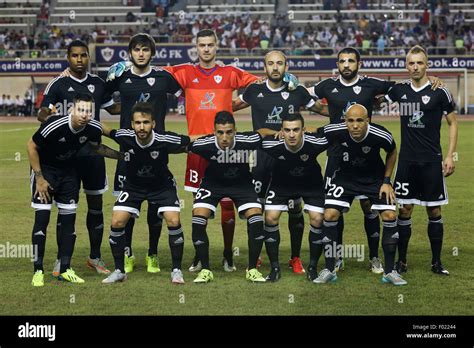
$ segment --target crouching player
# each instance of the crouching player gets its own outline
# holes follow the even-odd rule
[[[77,204],[79,197],[79,181],[75,166],[76,157],[79,150],[89,143],[94,151],[103,156],[118,159],[121,154],[100,144],[102,132],[100,123],[93,119],[94,109],[92,96],[85,94],[76,94],[73,98],[73,105],[67,116],[59,115],[53,115],[44,122],[29,141],[27,150],[31,168],[32,202],[31,206],[35,209],[35,219],[32,234],[32,242],[35,251],[34,274],[32,281],[32,286],[44,286],[44,277],[43,260],[45,252],[46,238],[46,232],[50,218],[53,199],[59,210],[58,214],[62,216],[62,225],[58,232],[60,266],[58,279],[76,283],[84,283],[83,279],[76,275],[70,264],[74,249],[76,237],[75,226]]]
[[[363,105],[355,104],[347,109],[345,123],[327,125],[318,130],[331,142],[341,145],[342,151],[342,161],[331,179],[331,184],[326,194],[324,216],[321,242],[318,246],[320,255],[323,250],[326,261],[325,267],[313,281],[315,283],[326,283],[337,279],[335,269],[337,222],[341,212],[348,211],[354,198],[358,195],[364,195],[368,197],[371,203],[371,209],[379,212],[383,221],[382,244],[385,261],[385,268],[382,282],[397,285],[403,285],[407,283],[394,269],[394,261],[399,237],[396,216],[395,195],[391,183],[391,177],[397,156],[395,141],[390,132],[383,127],[369,122],[367,109]],[[380,155],[381,148],[387,153],[385,165]]]
[[[265,201],[265,245],[271,265],[271,271],[265,280],[274,282],[280,279],[281,275],[279,260],[279,246],[280,242],[279,221],[282,212],[291,209],[295,206],[299,206],[301,201],[304,200],[304,211],[308,213],[310,220],[309,242],[310,246],[310,263],[308,269],[308,276],[311,281],[317,277],[316,267],[315,244],[321,234],[321,226],[324,209],[324,187],[321,168],[316,159],[319,154],[328,148],[328,142],[325,137],[314,134],[305,133],[304,120],[300,113],[295,113],[282,116],[281,140],[265,139],[262,143],[263,150],[276,160]]]
[[[252,282],[265,282],[265,279],[257,269],[257,261],[263,245],[264,237],[263,227],[262,208],[252,182],[252,178],[249,168],[249,160],[253,152],[261,146],[261,135],[256,132],[236,132],[235,121],[233,115],[225,110],[216,114],[214,124],[214,135],[209,136],[198,139],[188,147],[189,151],[210,161],[194,201],[192,223],[192,237],[197,256],[201,262],[202,269],[194,281],[196,283],[206,283],[213,280],[213,274],[210,269],[209,254],[209,239],[206,232],[207,222],[215,213],[217,205],[223,197],[230,197],[236,205],[240,216],[247,218],[248,246],[249,250],[248,269],[246,275],[246,279]],[[258,132],[269,135],[276,132],[267,129],[263,129]]]
[[[127,279],[124,266],[125,258],[125,227],[130,218],[139,216],[141,204],[145,200],[158,207],[158,214],[164,218],[168,226],[169,242],[172,260],[171,281],[175,284],[184,284],[184,279],[181,269],[184,241],[184,236],[180,221],[180,203],[177,193],[175,180],[168,168],[168,154],[182,152],[190,142],[190,137],[168,132],[154,132],[155,124],[152,105],[148,103],[139,102],[134,105],[132,112],[131,126],[133,130],[126,129],[112,130],[108,129],[103,125],[104,134],[110,137],[118,143],[124,151],[124,160],[127,180],[114,205],[113,210],[111,229],[109,241],[114,259],[116,270],[101,282],[107,284],[123,281]]]

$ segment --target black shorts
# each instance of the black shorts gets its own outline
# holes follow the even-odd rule
[[[125,186],[126,176],[126,165],[125,161],[118,160],[116,165],[116,169],[114,179],[114,185],[113,194],[114,196],[118,196]]]
[[[308,185],[303,186],[289,186],[291,185],[283,186],[270,184],[265,201],[265,210],[287,211],[300,204],[303,199],[304,203],[303,210],[307,212],[309,211],[321,213],[324,213],[324,186],[322,182],[314,184],[308,183]]]
[[[396,204],[387,204],[385,197],[379,198],[379,193],[382,183],[382,179],[378,182],[363,184],[355,182],[349,178],[345,178],[341,176],[335,176],[331,181],[331,183],[327,190],[326,194],[324,208],[333,208],[343,212],[348,212],[354,199],[359,196],[363,196],[370,200],[371,204],[371,209],[380,211],[389,210],[396,210]]]
[[[443,173],[442,162],[426,162],[422,163],[413,161],[399,160],[397,168],[394,187],[396,195],[397,201],[400,205],[407,204],[414,204],[424,206],[438,206],[448,204],[448,194]]]
[[[82,181],[82,186],[85,194],[90,195],[101,195],[108,190],[108,183],[106,173],[106,169],[104,157],[96,155],[89,155],[87,156],[78,156],[76,163],[76,169],[78,176],[79,180]]]
[[[251,171],[253,179],[254,189],[262,203],[265,199],[266,193],[268,189],[271,179],[271,175],[273,168],[275,164],[275,160],[269,155],[265,152],[261,150],[256,150],[256,157],[254,160],[255,166],[251,166]]]
[[[150,206],[152,204],[158,206],[158,216],[162,217],[163,212],[170,211],[180,212],[180,201],[177,192],[176,185],[173,179],[172,183],[161,188],[153,189],[148,189],[128,183],[126,183],[123,189],[118,196],[113,208],[113,211],[127,211],[137,218],[139,217],[141,205],[143,201],[147,200]]]
[[[39,200],[34,194],[36,190],[36,179],[32,169],[30,177],[32,198],[31,207],[36,209],[51,210],[53,202],[58,208],[72,210],[77,208],[79,197],[79,186],[76,172],[74,168],[60,169],[42,164],[41,169],[44,178],[50,185],[54,189],[50,191],[51,200],[45,203]]]
[[[328,187],[336,171],[339,167],[340,162],[342,157],[328,156],[326,161],[324,178],[325,186],[325,190],[327,193]]]
[[[262,204],[260,203],[257,195],[251,182],[242,182],[237,185],[232,186],[224,185],[220,183],[211,182],[205,178],[204,178],[196,195],[194,201],[193,208],[206,208],[212,210],[211,218],[213,218],[216,210],[217,204],[224,198],[229,197],[233,201],[237,208],[240,217],[243,218],[244,211],[250,208],[262,208]]]

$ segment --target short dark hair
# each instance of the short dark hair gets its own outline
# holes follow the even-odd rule
[[[223,125],[228,124],[233,124],[235,127],[235,121],[234,117],[232,113],[227,111],[221,111],[217,112],[215,117],[214,124],[215,125],[219,124]]]
[[[360,62],[360,53],[356,48],[352,47],[345,47],[338,52],[337,57],[338,62],[341,54],[355,54],[357,63],[358,62]]]
[[[73,97],[73,103],[75,103],[81,101],[90,102],[94,102],[94,99],[92,95],[91,94],[83,93],[76,93]]]
[[[211,36],[215,38],[216,44],[218,41],[218,39],[216,34],[215,31],[214,31],[210,29],[203,29],[198,32],[196,38],[196,43],[198,39],[202,37],[209,37]]]
[[[69,56],[73,47],[84,47],[89,55],[89,50],[87,44],[84,42],[80,40],[76,39],[77,40],[74,40],[68,45],[67,50],[67,55]]]
[[[128,47],[128,51],[131,52],[135,47],[139,45],[147,47],[149,47],[151,51],[153,57],[156,53],[156,45],[155,41],[151,35],[144,33],[139,33],[131,37]]]
[[[299,121],[302,123],[302,127],[304,127],[304,120],[303,116],[299,113],[289,113],[291,114],[286,114],[282,115],[281,120],[282,118],[282,125],[283,127],[283,122],[287,121],[288,122],[295,121]]]
[[[151,103],[145,102],[138,102],[132,108],[131,113],[131,117],[132,121],[134,118],[134,114],[137,113],[147,114],[151,115],[153,121],[155,119],[153,111],[153,107]]]

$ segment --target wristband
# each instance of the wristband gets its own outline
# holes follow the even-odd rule
[[[392,185],[391,182],[391,177],[384,177],[383,182],[383,184],[387,184]]]

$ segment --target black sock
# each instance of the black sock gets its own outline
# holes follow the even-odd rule
[[[338,246],[343,244],[343,240],[344,222],[344,216],[341,212],[339,219],[338,218],[337,231],[337,235],[335,239],[337,243],[336,245]]]
[[[308,239],[309,240],[310,258],[310,268],[317,268],[317,264],[323,251],[323,246],[322,242],[323,236],[321,227],[315,227],[312,225],[310,225],[310,231]]]
[[[379,248],[380,232],[380,221],[379,216],[377,212],[372,212],[372,213],[364,215],[364,225],[367,237],[369,249],[369,256],[371,260],[374,257],[379,257],[378,248]]]
[[[279,254],[280,234],[278,225],[269,225],[265,224],[264,229],[265,241],[265,245],[266,251],[270,261],[271,268],[280,268],[279,259]]]
[[[399,237],[398,228],[396,220],[391,220],[389,221],[383,221],[383,226],[382,247],[384,255],[384,264],[385,262],[384,273],[386,274],[390,273],[394,269],[395,257],[397,248],[399,241]]]
[[[408,246],[412,231],[412,222],[411,218],[403,218],[399,216],[398,219],[399,239],[398,250],[399,256],[399,260],[406,264],[407,262],[407,254]]]
[[[430,241],[432,253],[432,264],[436,263],[441,264],[441,254],[443,238],[444,231],[443,220],[441,216],[433,218],[429,218],[428,225],[428,234]]]
[[[183,231],[180,224],[179,226],[173,227],[168,226],[169,238],[169,244],[171,253],[172,261],[172,270],[176,268],[181,270],[184,245],[184,236]]]
[[[60,232],[61,226],[61,215],[58,214],[57,216],[56,229],[56,233],[57,251],[57,260],[61,259],[60,258],[60,254],[61,238],[61,230]]]
[[[104,226],[104,219],[102,210],[88,209],[87,217],[86,219],[86,223],[89,235],[90,247],[90,258],[92,259],[101,258],[101,245],[103,236]]]
[[[73,253],[76,239],[75,226],[76,215],[75,210],[71,210],[59,209],[59,213],[61,215],[61,258],[60,273],[64,273],[67,269],[71,268],[71,260]]]
[[[288,222],[288,226],[290,234],[291,244],[291,258],[296,257],[300,257],[302,242],[304,231],[304,218],[303,213],[302,211],[295,213],[289,212]]]
[[[149,243],[148,256],[154,255],[158,255],[158,245],[159,239],[161,235],[162,225],[162,218],[158,216],[158,206],[155,204],[149,204],[148,207],[147,218],[149,233]]]
[[[192,217],[192,238],[196,253],[197,256],[201,262],[203,269],[210,269],[209,260],[209,240],[206,232],[207,222],[207,218],[197,215]]]
[[[45,251],[47,228],[49,223],[51,211],[49,210],[35,210],[35,217],[34,224],[32,232],[32,242],[34,253],[34,271],[41,270],[43,271],[43,262]]]
[[[115,268],[119,270],[123,273],[125,273],[124,263],[125,249],[125,228],[117,228],[111,227],[110,235],[109,238],[109,242],[114,260]]]
[[[256,214],[249,217],[247,222],[248,242],[249,257],[248,258],[248,270],[256,268],[257,262],[259,257],[262,250],[263,244],[265,238],[263,224],[263,218],[261,214]]]
[[[128,257],[133,255],[132,244],[132,240],[133,230],[135,222],[135,218],[131,217],[125,227],[125,253]]]
[[[224,249],[223,253],[223,257],[227,260],[229,266],[232,267],[233,265],[233,253],[232,249]]]
[[[322,229],[323,237],[322,241],[323,243],[323,247],[325,259],[325,268],[332,272],[334,271],[335,265],[336,250],[337,244],[335,243],[338,235],[338,221],[328,221],[324,220]]]

